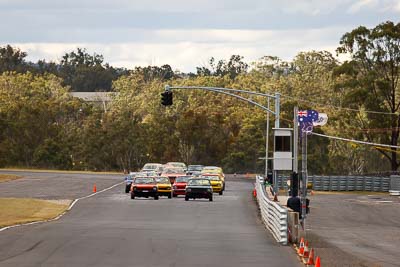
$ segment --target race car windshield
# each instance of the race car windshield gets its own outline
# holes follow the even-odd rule
[[[154,183],[154,179],[152,178],[146,178],[142,177],[144,178],[136,178],[135,180],[135,184],[150,184]]]
[[[207,179],[191,179],[193,180],[189,180],[188,184],[191,185],[203,185],[210,186],[210,181]]]
[[[161,178],[156,178],[157,183],[170,183],[170,181],[168,177],[159,177]]]
[[[177,168],[175,169],[168,169],[164,170],[164,173],[171,174],[179,173],[183,173],[184,172],[183,169]]]
[[[155,172],[151,171],[152,172],[148,172],[141,175],[145,176],[155,176],[159,175]]]
[[[213,181],[218,181],[221,179],[217,176],[205,176],[205,178],[206,178]]]
[[[168,163],[171,165],[175,167],[184,167],[184,164],[180,163]]]
[[[181,177],[177,177],[175,181],[178,182],[187,182],[189,178],[190,177],[186,177],[185,176]]]
[[[204,169],[200,172],[205,173],[217,173],[220,172],[216,169]]]
[[[189,166],[188,169],[190,171],[200,171],[204,168],[201,166]]]
[[[150,164],[148,165],[146,164],[143,169],[151,170],[155,170],[158,166],[159,165]]]

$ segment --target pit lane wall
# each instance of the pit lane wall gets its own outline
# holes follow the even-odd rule
[[[255,191],[256,189],[256,197],[261,214],[262,220],[266,227],[272,234],[279,244],[286,245],[288,244],[288,209],[279,205],[277,202],[275,202],[269,198],[264,185],[263,184],[263,178],[260,176],[256,176]]]

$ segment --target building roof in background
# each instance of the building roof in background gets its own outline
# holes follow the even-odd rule
[[[114,92],[71,92],[70,94],[74,97],[76,97],[88,102],[109,102],[113,100],[113,97],[118,93]]]

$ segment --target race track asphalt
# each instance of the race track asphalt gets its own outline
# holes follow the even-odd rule
[[[400,266],[400,255],[399,251],[400,243],[400,198],[386,194],[375,194],[366,192],[361,194],[353,193],[321,193],[311,196],[311,212],[308,217],[307,223],[308,237],[323,260],[333,267],[352,266],[375,267],[381,266],[388,267]]]
[[[68,199],[72,200],[78,198],[86,196],[93,192],[93,188],[96,184],[97,191],[99,191],[125,179],[122,173],[120,175],[116,174],[111,175],[107,174],[87,173],[50,172],[40,171],[33,172],[23,171],[18,171],[0,170],[0,174],[11,174],[21,176],[23,178],[13,181],[0,183],[0,197],[20,197],[46,199]]]
[[[124,185],[120,185],[110,190],[79,201],[71,211],[56,221],[13,228],[0,232],[0,266],[97,266],[228,266],[300,266],[292,248],[278,245],[271,235],[264,227],[259,218],[257,207],[251,195],[253,185],[251,181],[243,179],[232,179],[227,181],[227,191],[221,196],[215,194],[213,203],[206,200],[193,200],[186,202],[183,198],[169,199],[163,197],[158,200],[148,199],[139,199],[131,200],[128,194],[123,193]],[[105,186],[122,181],[113,175],[97,177]],[[0,185],[0,195],[13,196],[11,183],[19,183],[13,180],[6,186]],[[52,197],[62,199],[81,196],[83,192],[77,193],[64,189],[67,193]],[[85,191],[94,179],[81,185],[76,184],[72,187]],[[62,179],[78,180],[75,175],[67,174]],[[42,198],[49,198],[46,194],[33,190]]]

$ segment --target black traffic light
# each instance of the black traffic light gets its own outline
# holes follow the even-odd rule
[[[162,94],[161,92],[161,104],[165,106],[168,105],[167,102],[167,97],[168,99],[167,92],[163,92]]]
[[[167,93],[168,99],[168,105],[172,105],[173,103],[173,96],[172,92],[168,91],[168,95]]]
[[[165,106],[168,106],[173,104],[173,96],[171,91],[166,91],[162,93],[161,94],[161,104]]]
[[[288,198],[287,203],[287,207],[288,207],[294,211],[299,213],[300,218],[302,218],[302,213],[301,200],[297,195],[296,197],[292,197]],[[306,214],[308,214],[310,213],[310,209],[309,207],[310,203],[310,199],[306,198]]]

